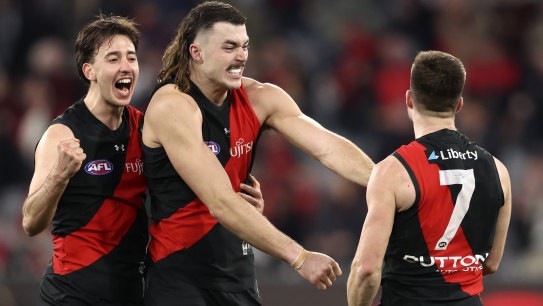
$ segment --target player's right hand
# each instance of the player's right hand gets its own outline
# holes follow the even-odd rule
[[[57,174],[64,178],[69,179],[78,172],[82,164],[86,157],[86,155],[80,145],[80,140],[75,138],[69,138],[60,141],[57,145],[57,150],[58,156],[54,170]]]
[[[309,252],[309,256],[307,257],[298,271],[299,274],[306,279],[320,290],[324,290],[332,286],[333,283],[342,273],[338,263],[333,259],[327,255],[315,252]]]

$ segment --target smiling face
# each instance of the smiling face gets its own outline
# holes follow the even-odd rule
[[[200,32],[197,36],[194,42],[190,47],[192,59],[191,74],[198,80],[205,80],[218,88],[235,89],[240,87],[243,72],[248,56],[248,49],[249,39],[245,25],[236,25],[224,22],[218,22],[213,25],[211,29]]]
[[[97,97],[104,102],[113,106],[124,106],[130,103],[139,74],[139,67],[137,59],[135,46],[127,36],[121,35],[115,35],[111,39],[105,40],[98,50],[91,63],[85,63],[82,68],[85,76],[90,80],[90,85],[88,97]]]

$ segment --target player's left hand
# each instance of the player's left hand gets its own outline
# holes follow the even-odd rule
[[[240,185],[241,190],[238,194],[250,204],[254,206],[260,213],[263,213],[264,207],[264,201],[262,193],[260,188],[260,184],[255,177],[249,174],[249,180],[251,185],[249,185],[242,183]]]

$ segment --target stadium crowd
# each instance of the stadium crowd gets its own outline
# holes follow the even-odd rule
[[[505,254],[499,272],[484,281],[488,289],[531,288],[543,290],[543,144],[543,7],[542,1],[396,0],[378,1],[322,0],[231,0],[232,4],[247,12],[250,41],[249,61],[244,75],[281,86],[298,102],[302,111],[327,127],[349,138],[367,152],[377,162],[414,137],[404,105],[411,61],[419,50],[438,49],[455,55],[465,63],[468,73],[464,99],[470,101],[458,116],[458,127],[508,165],[512,180],[513,211]],[[199,0],[159,0],[153,1],[105,0],[66,1],[60,0],[1,0],[0,5],[0,159],[4,164],[0,181],[0,301],[1,305],[26,305],[23,301],[35,292],[44,267],[51,257],[50,235],[41,234],[31,239],[24,234],[21,225],[21,208],[33,167],[33,156],[36,143],[51,119],[83,95],[86,90],[77,79],[72,47],[75,33],[99,12],[127,16],[138,22],[142,35],[138,58],[140,65],[140,77],[132,105],[144,111],[155,83],[163,51],[181,19]],[[298,151],[279,135],[267,135],[259,145],[253,173],[261,183],[266,205],[265,214],[276,226],[311,249],[323,252],[338,260],[346,276],[355,250],[365,213],[365,190],[339,178]],[[293,278],[289,267],[259,252],[257,259],[257,273],[262,284],[297,285],[302,278]]]

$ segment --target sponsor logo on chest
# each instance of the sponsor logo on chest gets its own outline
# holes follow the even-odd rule
[[[206,141],[205,143],[214,154],[217,155],[220,153],[221,149],[221,148],[218,143],[217,143],[213,141]]]
[[[252,150],[253,145],[253,141],[247,142],[242,138],[240,138],[235,142],[235,146],[231,147],[230,150],[230,155],[233,157],[240,158],[247,154],[249,154]]]
[[[113,170],[113,163],[107,160],[103,159],[99,160],[97,160],[91,161],[85,165],[84,169],[87,173],[95,176],[106,175],[112,172]]]
[[[108,160],[104,159],[94,160],[87,163],[84,168],[85,172],[91,175],[95,176],[99,176],[106,175],[114,171],[114,167],[113,163]],[[143,171],[143,162],[141,157],[137,157],[134,161],[127,161],[124,165],[124,169],[126,173],[135,173],[141,175]]]
[[[236,141],[234,146],[230,148],[230,152],[229,152],[231,157],[241,158],[245,155],[249,154],[252,150],[253,146],[253,141],[247,142],[242,138],[240,138]],[[213,141],[205,141],[205,143],[214,154],[217,155],[221,152],[221,148],[219,144]]]

